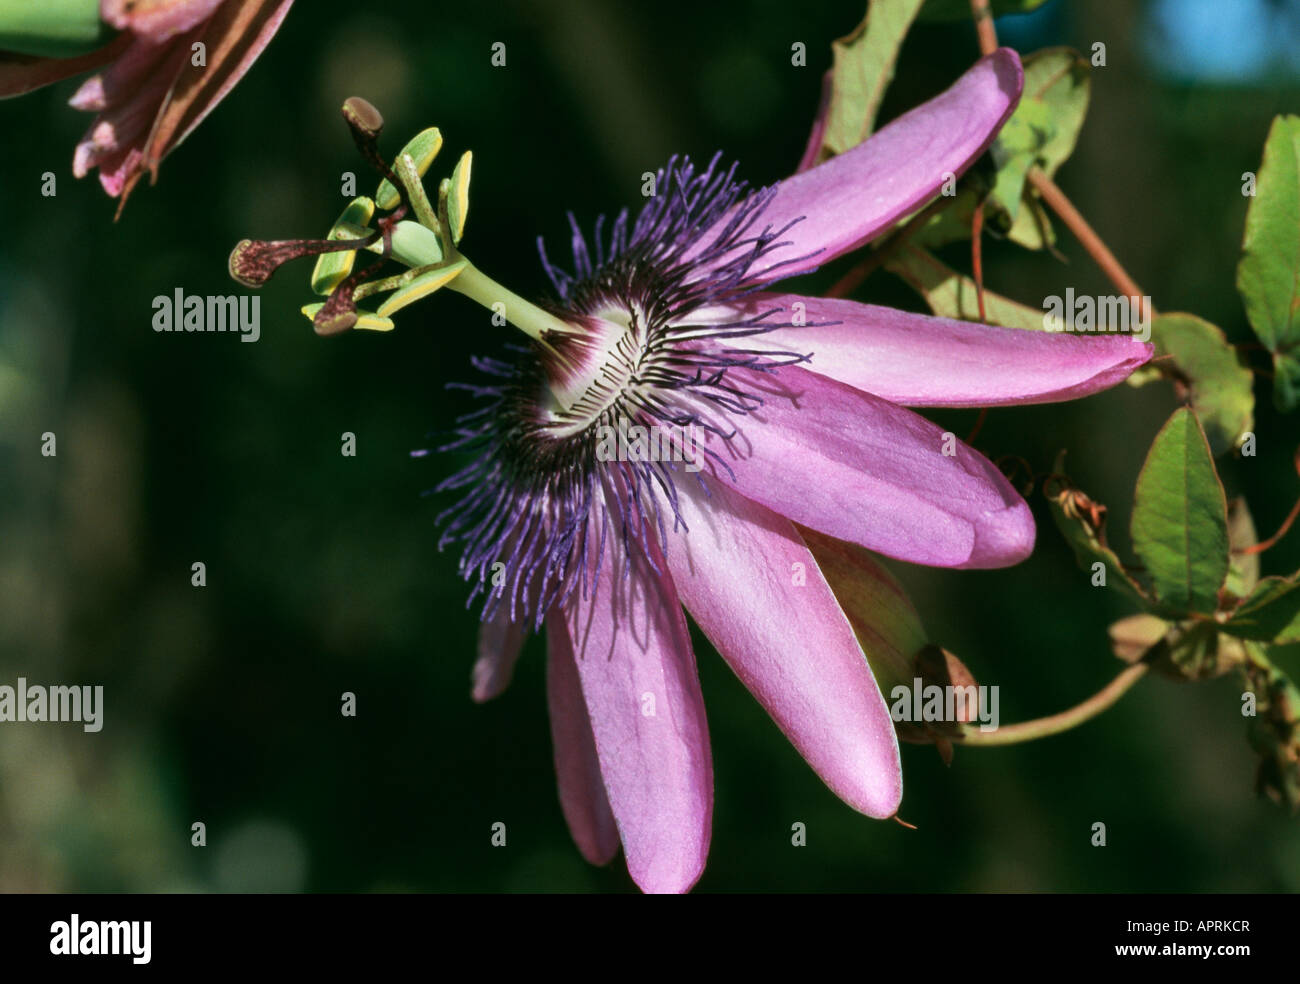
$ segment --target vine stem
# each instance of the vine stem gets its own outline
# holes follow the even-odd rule
[[[1148,672],[1149,666],[1143,661],[1127,668],[1098,693],[1072,708],[1054,715],[999,728],[988,733],[968,726],[960,735],[951,739],[954,743],[971,746],[997,746],[1014,744],[1055,735],[1071,729],[1097,716],[1112,706]]]
[[[1039,166],[1035,165],[1028,171],[1028,180],[1046,203],[1066,225],[1102,271],[1123,296],[1139,299],[1143,309],[1142,317],[1155,317],[1154,306],[1146,301],[1143,292],[1065,194]],[[989,0],[970,0],[972,13],[978,36],[981,53],[985,56],[992,53],[999,47]]]

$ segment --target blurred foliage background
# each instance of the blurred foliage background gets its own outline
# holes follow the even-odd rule
[[[445,383],[472,377],[467,358],[508,340],[479,307],[448,291],[403,314],[396,332],[317,339],[301,314],[309,266],[282,271],[263,292],[261,341],[151,331],[155,294],[234,294],[225,259],[237,239],[322,235],[339,210],[342,172],[372,184],[337,113],[345,96],[362,94],[384,110],[389,152],[424,125],[441,126],[450,156],[473,147],[476,162],[466,249],[483,269],[525,295],[544,291],[534,237],[564,243],[566,208],[583,222],[639,200],[640,175],[675,153],[734,155],[755,184],[782,178],[800,158],[834,39],[860,21],[863,2],[663,1],[648,7],[584,0],[459,4],[302,0],[252,72],[112,222],[114,202],[70,173],[72,149],[90,118],[65,106],[75,80],[0,105],[0,191],[7,219],[0,247],[0,682],[103,684],[106,726],[8,724],[0,728],[0,890],[632,891],[624,866],[587,867],[568,837],[555,793],[539,640],[530,640],[509,692],[485,707],[468,699],[476,626],[452,557],[436,551],[435,502],[421,496],[454,462],[407,457],[462,407]],[[713,848],[700,890],[1077,891],[1300,891],[1300,843],[1294,819],[1252,793],[1254,766],[1235,677],[1197,686],[1148,679],[1105,716],[1064,736],[1008,749],[961,749],[946,769],[932,747],[904,745],[906,828],[861,818],[826,790],[707,644],[696,637],[717,770]],[[1270,118],[1300,108],[1296,4],[1054,0],[1035,14],[999,20],[1001,40],[1022,50],[1106,42],[1079,148],[1057,179],[1162,311],[1195,311],[1242,343],[1251,337],[1233,284],[1245,210],[1240,175],[1257,167]],[[1116,595],[1091,588],[1034,495],[1040,547],[1024,566],[999,572],[939,572],[896,564],[935,640],[960,654],[982,683],[1000,685],[1003,723],[1048,714],[1084,699],[1118,671],[1104,629],[1128,611]],[[1111,536],[1125,556],[1132,487],[1147,446],[1176,403],[1162,383],[1053,407],[994,410],[975,444],[989,455],[1020,454],[1044,472],[1061,446],[1079,485],[1111,507]],[[1296,496],[1296,420],[1279,418],[1258,380],[1258,457],[1221,461],[1228,490],[1247,494],[1262,536],[1272,533]],[[986,240],[987,285],[1036,307],[1050,293],[1113,293],[1059,224],[1064,260]],[[921,24],[908,37],[882,121],[942,90],[978,56],[972,26]],[[921,310],[919,298],[881,271],[855,296]],[[1300,533],[1264,555],[1265,574],[1300,567]],[[824,291],[854,261],[845,258],[794,286]],[[508,848],[489,846],[493,822],[508,824]],[[340,717],[341,692],[357,694],[358,717]],[[207,823],[208,847],[190,847],[192,822]],[[190,564],[207,564],[208,587],[190,587]],[[57,458],[39,455],[43,431],[57,433]],[[792,42],[808,44],[808,67],[791,66]],[[341,432],[357,434],[357,457],[340,456]],[[792,822],[807,824],[808,847],[790,846]],[[1107,823],[1108,847],[1090,846],[1093,822]],[[57,197],[39,194],[44,171],[58,174]],[[974,413],[939,415],[963,435]],[[495,41],[507,43],[507,67],[490,66]],[[969,270],[960,244],[943,256]]]

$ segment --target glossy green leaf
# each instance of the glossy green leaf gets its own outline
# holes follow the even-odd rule
[[[947,266],[925,250],[909,245],[903,247],[885,264],[886,268],[900,277],[921,294],[936,315],[964,320],[979,321],[979,308],[975,282]],[[1043,330],[1045,313],[986,290],[984,294],[986,319],[988,323],[1015,328]]]
[[[871,0],[863,20],[853,32],[832,42],[833,62],[821,149],[815,161],[819,162],[853,148],[872,133],[884,93],[892,78],[900,46],[924,0]]]
[[[1206,437],[1194,412],[1186,407],[1176,411],[1155,438],[1138,479],[1130,529],[1133,546],[1145,567],[1158,600],[1166,611],[1214,613],[1219,590],[1223,586],[1229,566],[1226,502]]]
[[[311,288],[317,295],[326,296],[352,272],[357,250],[339,252],[321,254],[317,259],[311,278]],[[375,204],[370,198],[361,197],[351,200],[327,235],[327,239],[334,241],[352,238],[360,238],[356,234],[357,229],[366,227],[373,216]]]
[[[927,0],[922,9],[920,16],[922,20],[970,20],[972,16],[971,0]],[[990,6],[994,16],[999,17],[1013,14],[1029,12],[1044,4],[1047,0],[991,0]]]
[[[1275,118],[1269,132],[1255,186],[1255,194],[1248,206],[1237,283],[1250,323],[1261,342],[1274,355],[1275,371],[1274,399],[1279,410],[1288,411],[1300,403],[1300,116],[1282,116]]]
[[[1219,328],[1191,314],[1161,314],[1152,321],[1152,339],[1156,357],[1171,356],[1182,386],[1187,386],[1191,404],[1201,421],[1214,454],[1218,455],[1237,446],[1245,433],[1254,427],[1253,375]]]
[[[1001,223],[1010,238],[1025,247],[1038,250],[1054,243],[1054,235],[1045,209],[1025,183],[1029,168],[1036,164],[1051,178],[1073,151],[1086,114],[1090,95],[1089,62],[1069,48],[1051,48],[1040,51],[1024,59],[1025,85],[1020,104],[989,149],[998,171],[987,203],[1002,217]]]
[[[1260,581],[1254,591],[1244,599],[1228,620],[1221,627],[1224,632],[1247,639],[1283,644],[1300,642],[1300,577],[1287,579],[1271,577]]]
[[[415,136],[400,151],[398,157],[404,154],[409,155],[414,161],[418,175],[423,177],[441,148],[443,142],[440,132],[437,128],[428,128]],[[375,196],[375,203],[382,209],[391,210],[401,202],[398,190],[386,177],[380,184]]]

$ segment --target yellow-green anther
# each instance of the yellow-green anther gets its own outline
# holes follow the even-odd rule
[[[317,295],[326,296],[351,273],[356,255],[356,250],[320,254],[316,262],[311,279],[311,288]],[[371,219],[375,210],[375,202],[367,197],[357,197],[350,202],[329,232],[327,238],[334,241],[352,238],[360,238],[369,234],[369,230],[364,228]],[[354,235],[353,230],[362,229],[360,236]]]
[[[420,223],[435,232],[440,232],[440,225],[425,191],[421,178],[413,158],[406,154],[401,154],[394,163],[394,171],[403,181],[407,189],[411,204]]]
[[[404,146],[398,156],[399,162],[403,155],[409,155],[414,162],[416,171],[419,177],[423,177],[442,146],[442,138],[438,128],[430,128],[421,132]],[[400,197],[398,190],[388,179],[384,179],[379,186],[374,200],[381,209],[390,210],[399,205]]]
[[[467,261],[463,258],[444,266],[434,268],[425,273],[413,277],[410,282],[390,295],[378,309],[379,316],[387,316],[443,287],[460,275],[467,265]]]
[[[383,331],[390,331],[395,327],[394,323],[388,318],[375,313],[357,309],[355,313],[357,320],[352,327],[356,329]],[[301,311],[310,321],[314,321],[316,313],[325,305],[321,303],[315,303],[301,307]]]
[[[459,160],[452,173],[447,201],[447,213],[450,226],[449,230],[453,244],[458,244],[463,234],[469,205],[468,192],[472,161],[472,151],[466,151]]]

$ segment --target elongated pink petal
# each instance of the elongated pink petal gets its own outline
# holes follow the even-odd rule
[[[574,840],[586,860],[595,865],[606,865],[617,854],[620,844],[617,826],[606,795],[587,706],[583,696],[571,642],[562,619],[551,615],[546,624],[548,652],[547,688],[556,773],[561,807]]]
[[[767,253],[750,268],[751,275],[788,277],[811,270],[868,241],[937,195],[950,175],[960,175],[987,148],[1018,103],[1023,84],[1023,72],[1016,52],[1003,48],[981,59],[945,92],[891,122],[855,148],[781,182],[753,232],[766,225],[777,231],[794,222],[780,239],[790,244]],[[740,254],[735,250],[721,260],[726,263]],[[700,247],[712,241],[706,232]]]
[[[136,0],[102,0],[100,13],[103,20],[120,29],[125,29],[154,43],[159,43],[175,35],[189,30],[210,16],[224,0],[153,0],[143,4]]]
[[[934,317],[846,300],[757,292],[725,308],[717,307],[695,314],[706,319],[739,320],[777,309],[781,312],[769,318],[772,322],[806,321],[803,326],[779,329],[740,340],[741,347],[761,351],[811,353],[813,359],[803,367],[903,406],[964,407],[1045,403],[1080,398],[1118,384],[1151,357],[1152,346],[1128,335],[1091,336],[1007,328]]]
[[[69,105],[81,111],[99,112],[128,98],[148,83],[150,75],[160,69],[175,54],[171,46],[152,44],[135,38],[127,49],[106,68],[87,79],[69,100]],[[155,101],[156,105],[161,103],[172,80],[167,77]],[[174,76],[179,64],[169,73]]]
[[[733,472],[718,467],[716,477],[748,497],[800,524],[896,558],[924,565],[961,568],[1005,567],[1023,560],[1033,550],[1034,524],[1028,506],[991,462],[950,434],[911,411],[799,367],[787,367],[772,375],[748,370],[729,370],[728,379],[745,391],[763,394],[764,406],[737,422],[739,433],[726,446],[711,436],[706,446],[720,453]]]
[[[564,616],[574,646],[583,693],[590,714],[601,771],[632,879],[646,892],[685,892],[702,874],[709,844],[713,790],[711,757],[703,703],[684,617],[661,556],[656,573],[643,558],[632,562],[631,577],[623,577],[628,562],[608,543],[592,597],[573,599]]]
[[[504,692],[512,679],[514,668],[527,634],[527,628],[523,621],[511,621],[509,604],[501,604],[493,616],[481,624],[477,644],[477,658],[473,668],[471,696],[474,701],[482,703],[492,699]]]
[[[241,0],[219,8],[205,28],[203,37],[208,49],[208,65],[199,71],[184,73],[178,81],[176,90],[159,119],[159,132],[146,152],[146,166],[151,167],[182,143],[243,77],[277,33],[294,0]]]
[[[69,58],[51,58],[0,51],[0,99],[15,97],[103,65],[120,55],[134,41],[128,33],[122,33],[101,48],[87,54]]]
[[[889,712],[852,628],[808,549],[789,521],[717,483],[708,497],[692,482],[679,485],[679,510],[690,531],[668,534],[666,552],[674,585],[687,609],[730,666],[824,782],[852,808],[880,819],[895,814],[902,794],[901,764],[895,731]]]

